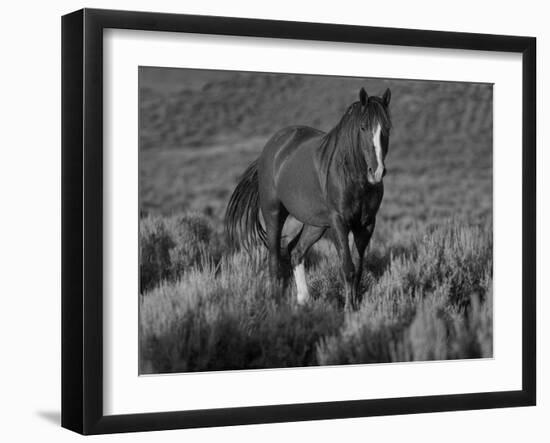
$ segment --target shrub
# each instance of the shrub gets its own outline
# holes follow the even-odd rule
[[[167,218],[150,215],[140,220],[139,230],[140,260],[140,293],[150,289],[164,280],[174,280],[193,267],[201,265],[206,261],[219,261],[221,254],[221,242],[209,223],[204,217],[194,214],[185,214]]]
[[[222,243],[201,217],[180,216],[167,219],[148,217],[141,225],[140,233],[145,240],[142,245],[142,264],[150,281],[140,300],[140,372],[147,373],[341,364],[350,364],[488,357],[492,356],[492,239],[488,230],[449,223],[405,239],[397,237],[390,241],[377,243],[365,264],[362,300],[358,311],[343,313],[343,287],[338,257],[334,249],[325,245],[318,246],[316,257],[308,263],[307,273],[312,299],[305,307],[295,304],[295,289],[292,281],[287,288],[273,287],[267,273],[267,253],[262,247],[249,254],[242,252],[221,256]]]
[[[451,223],[420,237],[408,252],[392,258],[385,273],[369,287],[368,292],[364,294],[361,308],[347,317],[341,330],[335,335],[323,338],[318,344],[317,354],[320,364],[338,364],[485,357],[492,356],[492,244],[490,235],[479,228],[468,228]]]
[[[166,227],[165,222],[162,218],[155,218],[149,217],[140,221],[139,229],[140,287],[140,292],[153,286],[158,282],[170,277],[171,269],[170,250],[176,245]]]
[[[271,286],[265,272],[265,257],[259,250],[250,257],[242,253],[222,258],[218,266],[208,265],[188,272],[175,282],[166,282],[148,292],[142,299],[140,309],[140,372],[170,372],[316,365],[316,343],[324,335],[336,332],[343,320],[342,313],[323,303],[301,307],[289,302],[279,290]]]

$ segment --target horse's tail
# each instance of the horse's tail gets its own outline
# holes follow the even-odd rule
[[[230,244],[233,248],[238,249],[242,247],[247,250],[261,242],[267,247],[266,233],[260,221],[259,190],[257,159],[248,167],[241,177],[229,201],[224,220],[226,233]]]

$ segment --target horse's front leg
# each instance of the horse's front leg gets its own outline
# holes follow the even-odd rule
[[[348,237],[350,230],[339,215],[332,216],[332,227],[335,231],[336,243],[342,266],[342,270],[344,283],[345,301],[345,310],[352,310],[355,306],[355,301],[356,297],[354,284],[355,270],[349,246]]]
[[[354,236],[354,240],[355,244],[358,254],[358,260],[356,268],[354,284],[356,294],[359,295],[360,293],[360,287],[362,275],[365,251],[369,243],[375,228],[375,218],[370,223],[365,226],[358,228],[352,230]]]

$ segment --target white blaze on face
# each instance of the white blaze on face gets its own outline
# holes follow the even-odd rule
[[[295,267],[293,271],[297,289],[297,298],[298,304],[304,304],[309,298],[309,293],[307,287],[305,272],[304,263],[303,261]]]
[[[381,180],[384,169],[383,156],[382,152],[381,139],[381,127],[378,123],[373,133],[373,143],[375,147],[375,152],[377,160],[377,169],[375,172],[375,177],[376,181]]]

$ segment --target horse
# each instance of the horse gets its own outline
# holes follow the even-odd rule
[[[358,101],[351,104],[334,128],[327,133],[309,126],[292,126],[281,129],[269,139],[259,157],[251,163],[242,175],[228,203],[224,222],[230,244],[248,249],[261,242],[267,247],[269,256],[269,272],[274,281],[279,282],[285,279],[281,249],[282,229],[288,216],[292,216],[302,224],[300,231],[288,244],[286,253],[290,260],[296,285],[298,304],[305,304],[309,299],[303,258],[310,248],[328,232],[332,234],[341,264],[345,298],[345,310],[351,310],[356,308],[365,251],[374,232],[377,214],[384,195],[383,178],[386,174],[385,159],[388,151],[391,122],[389,108],[391,93],[389,88],[380,96],[371,96],[361,87]],[[353,262],[348,235],[352,233],[358,256],[357,265]]]

